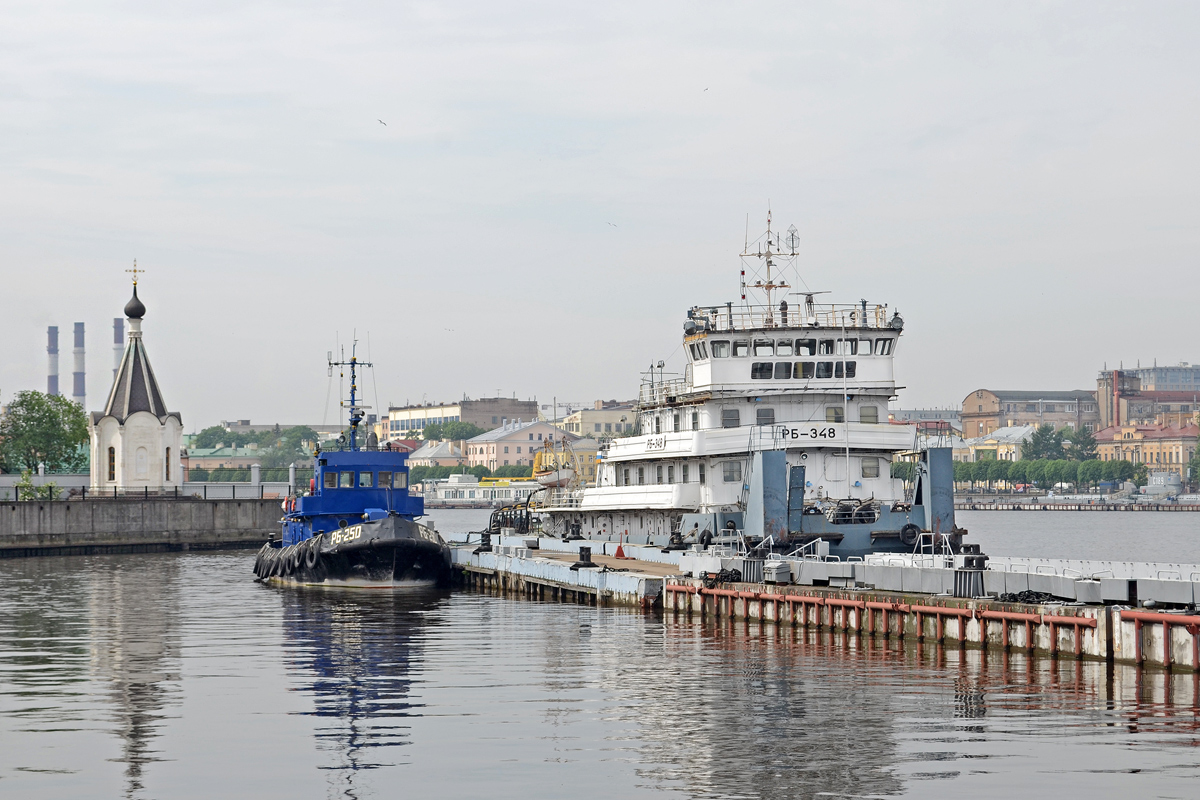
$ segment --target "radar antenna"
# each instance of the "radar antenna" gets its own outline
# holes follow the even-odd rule
[[[350,359],[346,361],[343,350],[338,361],[333,361],[331,352],[327,354],[328,370],[331,376],[334,367],[350,367],[350,391],[349,402],[341,401],[341,407],[348,409],[350,428],[350,436],[349,443],[351,452],[357,450],[357,428],[365,416],[364,411],[371,407],[357,404],[357,378],[356,374],[358,366],[373,367],[372,363],[368,361],[359,361],[356,356],[357,337],[352,341],[352,353]]]

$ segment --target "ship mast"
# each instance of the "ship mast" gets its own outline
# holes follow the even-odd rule
[[[775,305],[774,293],[780,291],[787,292],[792,286],[781,278],[781,274],[790,267],[794,270],[800,241],[797,228],[793,225],[789,227],[786,236],[772,230],[772,214],[768,210],[766,233],[755,240],[755,249],[751,251],[748,235],[740,257],[743,261],[740,276],[741,300],[746,301],[748,288],[761,292],[765,296],[766,320],[768,325],[773,325]],[[747,278],[747,262],[751,259],[757,259],[759,266],[751,265],[751,273],[757,276],[751,283]],[[777,264],[777,259],[784,263]],[[782,311],[787,306],[780,306]]]
[[[356,355],[357,338],[352,342],[352,354],[348,362],[344,357],[344,349],[341,355],[341,360],[335,361],[329,356],[328,360],[329,375],[332,374],[333,366],[341,367],[350,366],[350,390],[349,403],[341,401],[341,406],[348,409],[350,428],[350,434],[349,443],[351,451],[357,451],[357,429],[365,415],[364,411],[371,407],[357,404],[357,396],[356,373],[357,366],[373,367],[372,362],[358,361]]]

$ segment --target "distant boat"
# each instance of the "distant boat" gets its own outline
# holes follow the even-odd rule
[[[565,440],[561,440],[557,443],[551,438],[545,441],[543,448],[534,455],[533,476],[540,485],[550,488],[565,488],[575,484],[579,471],[578,457]]]

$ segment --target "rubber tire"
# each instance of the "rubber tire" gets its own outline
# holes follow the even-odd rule
[[[900,535],[900,539],[901,543],[907,546],[912,546],[916,544],[921,532],[919,527],[912,523],[908,523],[901,528]]]
[[[305,567],[311,570],[315,568],[320,559],[320,555],[318,551],[318,543],[316,539],[312,538],[305,544],[304,563]]]

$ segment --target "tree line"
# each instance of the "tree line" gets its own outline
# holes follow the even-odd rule
[[[1051,459],[1025,459],[1014,461],[990,459],[976,462],[954,462],[954,479],[956,483],[985,487],[989,490],[1001,486],[1012,488],[1023,485],[1031,485],[1047,489],[1059,484],[1072,484],[1077,486],[1093,488],[1102,482],[1120,482],[1132,480],[1136,485],[1145,485],[1148,475],[1146,466],[1125,460],[1115,461]],[[891,471],[894,478],[913,480],[916,465],[911,462],[893,462]]]

